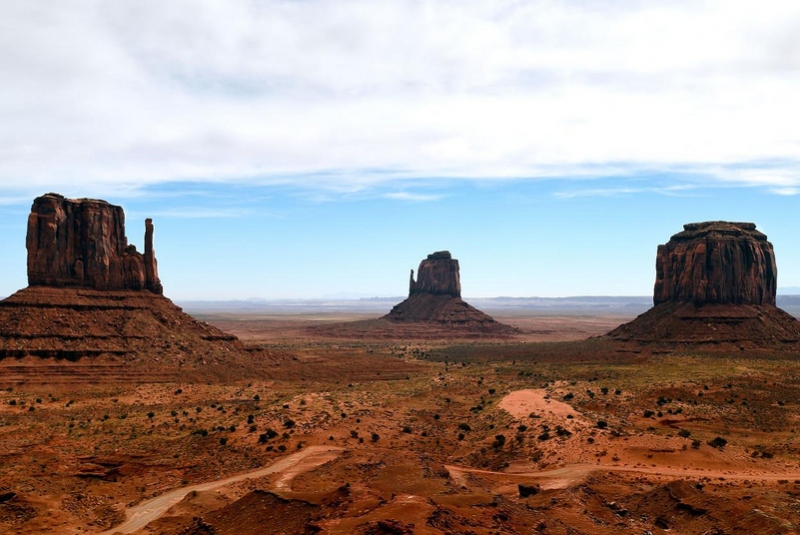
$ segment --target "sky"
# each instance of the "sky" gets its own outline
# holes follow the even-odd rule
[[[407,292],[408,274],[430,252],[447,249],[460,261],[463,294],[468,297],[652,294],[656,247],[689,222],[720,219],[755,222],[775,246],[780,286],[800,286],[800,28],[800,3],[795,1],[497,0],[282,0],[122,0],[0,1],[0,296],[26,286],[25,226],[33,197],[52,191],[74,198],[101,198],[126,208],[128,240],[142,249],[145,217],[153,217],[159,269],[166,295],[176,300],[265,299],[400,296]]]

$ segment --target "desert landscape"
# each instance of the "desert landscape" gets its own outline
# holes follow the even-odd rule
[[[638,317],[598,313],[499,313],[494,318],[461,300],[458,261],[442,250],[423,259],[406,299],[382,317],[352,312],[288,314],[204,310],[191,317],[164,297],[156,266],[152,222],[147,222],[144,256],[127,246],[122,212],[109,203],[48,195],[35,201],[28,222],[29,286],[0,303],[0,532],[17,534],[60,533],[199,535],[204,534],[395,534],[796,533],[800,524],[800,363],[800,323],[776,306],[773,246],[750,224],[717,222],[689,225],[658,250],[655,307]]]

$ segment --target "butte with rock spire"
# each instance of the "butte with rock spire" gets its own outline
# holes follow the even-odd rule
[[[154,226],[150,218],[145,221],[144,253],[140,253],[127,241],[123,208],[101,200],[71,199],[52,193],[35,198],[28,220],[26,245],[29,287],[18,291],[0,303],[0,381],[22,383],[29,381],[81,382],[158,381],[175,379],[177,371],[203,374],[215,368],[233,370],[244,366],[249,356],[238,339],[188,315],[164,296],[153,245]]]

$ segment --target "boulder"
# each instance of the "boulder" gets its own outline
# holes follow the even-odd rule
[[[26,246],[28,254],[28,281],[30,286],[79,287],[100,290],[145,290],[162,295],[163,289],[158,276],[157,263],[153,247],[153,220],[146,220],[144,254],[137,252],[135,246],[128,244],[125,232],[125,216],[122,208],[101,200],[87,199],[72,200],[54,193],[50,193],[35,199],[29,216]]]

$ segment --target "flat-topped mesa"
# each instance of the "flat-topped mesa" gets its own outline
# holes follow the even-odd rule
[[[773,247],[764,234],[756,230],[756,224],[713,221],[707,222],[686,224],[683,231],[672,236],[669,242],[658,246],[656,264],[656,280],[654,290],[654,305],[669,302],[690,302],[699,306],[705,304],[727,304],[776,305],[777,271]]]
[[[409,296],[416,294],[447,295],[454,297],[461,297],[461,291],[458,259],[453,259],[450,251],[439,251],[428,255],[426,259],[421,262],[417,274],[417,281],[414,280],[414,273],[411,269]]]
[[[49,193],[34,200],[28,222],[26,246],[28,254],[28,282],[30,286],[73,287],[82,287],[100,290],[145,290],[162,295],[163,289],[158,276],[157,263],[153,247],[153,227],[151,218],[146,220],[144,254],[137,252],[135,246],[128,244],[125,232],[125,218],[123,209],[102,200],[86,199],[73,200],[54,193]]]

